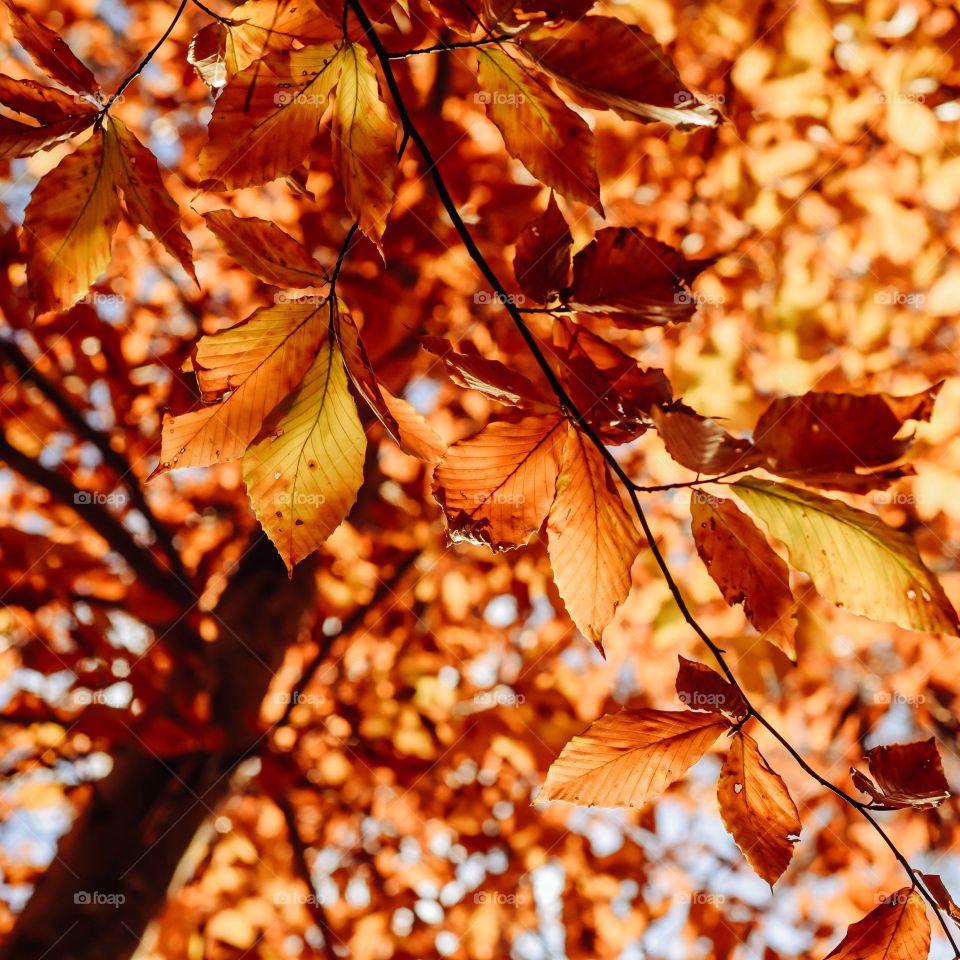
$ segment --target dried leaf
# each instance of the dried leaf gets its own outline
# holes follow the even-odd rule
[[[676,686],[677,696],[688,709],[720,711],[738,718],[746,715],[748,711],[747,706],[739,690],[714,670],[704,664],[690,660],[680,655]]]
[[[838,960],[922,960],[930,954],[930,928],[923,901],[918,893],[906,886],[886,898],[872,911],[859,921],[850,926],[844,939],[827,957]]]
[[[749,441],[735,438],[714,421],[699,414],[679,403],[663,409],[652,408],[651,414],[667,450],[672,458],[689,469],[710,476],[720,476],[739,470],[746,470],[758,464],[762,459]]]
[[[853,771],[853,780],[858,789],[870,795],[876,803],[883,806],[904,808],[909,807],[925,808],[937,806],[950,796],[949,785],[946,780],[936,742],[931,740],[902,744],[882,745],[867,751],[866,756],[873,779],[858,771]]]

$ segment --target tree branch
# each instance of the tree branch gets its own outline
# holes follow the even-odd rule
[[[960,959],[960,948],[937,902],[904,856],[865,805],[817,773],[796,749],[750,702],[727,662],[722,651],[699,624],[688,607],[660,549],[632,481],[572,400],[547,360],[535,338],[498,277],[476,244],[447,187],[431,151],[409,113],[393,71],[390,56],[359,0],[347,0],[377,56],[405,132],[418,148],[443,206],[468,253],[497,296],[493,298],[506,309],[554,392],[564,412],[594,444],[626,489],[643,533],[674,601],[685,621],[716,658],[726,677],[739,691],[751,714],[780,743],[807,774],[856,810],[871,824],[909,876],[912,886],[918,888],[938,919],[956,955]]]

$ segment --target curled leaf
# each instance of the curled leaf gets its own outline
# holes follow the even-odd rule
[[[877,804],[889,807],[911,807],[924,808],[937,806],[950,796],[949,786],[946,780],[935,740],[931,738],[926,741],[878,746],[866,752],[866,756],[873,779],[854,769],[852,775],[854,783],[861,791],[870,795]]]

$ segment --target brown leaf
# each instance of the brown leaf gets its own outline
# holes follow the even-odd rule
[[[729,723],[720,714],[631,709],[603,716],[580,735],[573,738],[550,767],[544,787],[536,798],[537,802],[560,800],[581,806],[642,807],[676,781],[705,754]]]
[[[922,879],[928,890],[939,906],[950,918],[956,922],[960,921],[960,910],[940,876],[932,874],[920,874]]]
[[[585,312],[605,315],[621,325],[634,328],[688,320],[696,311],[696,301],[688,289],[690,283],[712,261],[690,261],[680,252],[634,229],[618,227],[600,229],[593,241],[575,255],[573,262],[573,282],[561,297],[567,305]]]
[[[680,655],[676,686],[677,696],[688,709],[701,710],[720,711],[738,718],[747,715],[748,708],[739,690],[714,670],[704,664],[690,660]]]
[[[267,283],[282,287],[301,288],[324,284],[329,279],[324,267],[310,255],[300,243],[271,222],[253,217],[240,218],[227,208],[203,213],[204,219],[227,254],[247,270]]]
[[[850,926],[844,939],[827,957],[838,960],[921,960],[929,956],[930,940],[930,928],[924,903],[919,894],[910,887],[905,887],[887,897],[872,911],[859,921]]]
[[[618,606],[626,599],[631,587],[631,567],[640,548],[641,538],[630,516],[626,511],[607,463],[592,442],[571,424],[568,428],[556,486],[556,497],[550,509],[548,521],[548,551],[556,585],[568,613],[580,631],[599,648],[604,628],[612,619]]]
[[[30,13],[17,7],[7,0],[8,15],[15,39],[21,44],[36,64],[54,80],[79,93],[95,96],[99,90],[99,86],[93,74],[75,55],[64,40],[56,33],[37,21]]]
[[[720,115],[708,106],[699,103],[680,80],[671,61],[653,37],[640,28],[612,17],[588,16],[578,21],[540,28],[519,36],[520,47],[541,66],[554,75],[576,100],[588,107],[615,110],[623,119],[665,122],[681,128],[712,127],[720,121]]]
[[[680,402],[667,408],[651,410],[651,414],[667,450],[671,457],[683,466],[702,474],[717,476],[737,470],[745,470],[760,463],[761,458],[749,441],[733,437],[714,421],[699,414]]]
[[[782,780],[768,765],[754,740],[741,730],[735,734],[720,776],[718,794],[720,813],[725,825],[748,861],[761,878],[773,885],[789,865],[801,829],[799,813]]]
[[[730,500],[715,497],[694,490],[691,500],[692,531],[698,554],[729,605],[742,604],[746,616],[757,630],[791,656],[795,656],[794,636],[796,627],[794,616],[795,602],[790,588],[788,567],[769,545],[753,521]]]
[[[926,741],[878,746],[868,751],[866,757],[874,780],[859,771],[852,771],[853,781],[859,790],[870,795],[875,802],[883,806],[906,808],[911,807],[925,808],[937,806],[951,795],[935,740],[931,738]]]
[[[19,113],[29,116],[44,124],[54,124],[72,117],[88,116],[92,123],[97,113],[95,106],[88,101],[55,88],[43,85],[31,80],[17,80],[0,74],[0,103]]]
[[[434,473],[433,493],[446,515],[451,539],[487,544],[497,551],[509,549],[525,544],[542,524],[556,493],[556,482],[566,434],[563,418],[557,416],[527,417],[517,423],[493,422],[477,434],[450,446]]]
[[[119,152],[120,182],[126,207],[131,216],[148,230],[182,266],[194,282],[199,286],[193,263],[191,243],[182,230],[179,208],[164,186],[156,158],[121,121],[111,118],[109,122],[108,136],[116,136]]]
[[[0,161],[29,156],[41,150],[46,150],[74,136],[92,124],[95,114],[84,114],[77,116],[71,116],[55,122],[34,126],[0,115]]]
[[[518,238],[513,266],[515,277],[521,289],[539,303],[548,304],[568,285],[571,263],[572,235],[554,196],[551,191],[546,210],[535,220],[527,226]]]
[[[764,466],[772,472],[820,487],[862,493],[912,472],[912,468],[886,466],[904,457],[913,438],[897,439],[906,420],[929,420],[941,383],[912,396],[900,397],[883,394],[860,396],[846,394],[810,392],[802,396],[781,398],[774,401],[759,419],[754,432],[754,444],[766,458]]]

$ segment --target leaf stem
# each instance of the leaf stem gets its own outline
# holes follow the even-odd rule
[[[632,481],[572,400],[543,353],[536,340],[501,281],[480,250],[461,215],[438,168],[436,160],[408,110],[392,67],[391,58],[359,0],[345,0],[353,11],[377,57],[405,132],[418,148],[442,205],[466,250],[510,316],[554,392],[565,415],[575,423],[592,442],[626,489],[646,540],[674,601],[683,618],[716,659],[728,681],[739,691],[750,713],[781,744],[804,771],[818,783],[855,809],[868,821],[890,850],[933,910],[955,953],[960,957],[960,948],[936,900],[923,883],[919,883],[917,874],[886,832],[864,805],[816,772],[792,744],[752,705],[725,658],[723,652],[699,624],[690,610],[657,542]]]
[[[390,60],[402,60],[416,55],[437,53],[460,49],[469,49],[487,45],[498,44],[511,40],[508,35],[495,35],[490,37],[467,41],[460,41],[448,43],[439,43],[429,47],[408,49],[409,50],[386,53]]]

